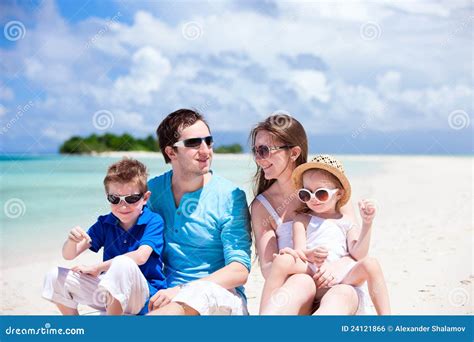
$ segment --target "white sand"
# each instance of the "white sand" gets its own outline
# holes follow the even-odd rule
[[[381,158],[385,161],[385,168],[374,175],[352,179],[355,200],[365,197],[376,198],[380,206],[374,229],[370,255],[377,257],[382,264],[388,285],[394,314],[415,315],[419,314],[434,315],[474,314],[472,298],[474,277],[472,248],[473,244],[472,202],[473,186],[472,178],[473,158],[426,157],[357,157],[357,161]],[[44,274],[51,267],[58,265],[71,266],[77,263],[91,263],[100,260],[100,256],[88,251],[76,261],[67,262],[60,259],[60,243],[57,250],[38,253],[32,252],[30,257],[25,257],[29,262],[13,265],[3,266],[0,276],[2,291],[0,314],[58,314],[55,306],[39,297]],[[249,310],[252,315],[257,313],[263,280],[256,263],[246,287],[249,300]],[[81,312],[88,313],[91,309],[83,308]]]

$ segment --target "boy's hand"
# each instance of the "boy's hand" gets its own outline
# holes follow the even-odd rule
[[[307,260],[313,263],[318,267],[322,265],[326,260],[328,255],[328,251],[326,247],[322,246],[319,246],[312,249],[306,250],[305,249],[305,254],[307,258]]]
[[[91,240],[90,236],[81,228],[82,227],[76,226],[69,232],[68,239],[75,243],[79,243],[85,239],[87,242],[88,243],[90,244],[92,240]]]
[[[371,224],[375,216],[376,212],[376,205],[374,200],[370,199],[365,199],[358,202],[360,212],[363,222],[364,223]]]
[[[92,276],[98,276],[101,272],[99,268],[95,265],[88,266],[86,265],[79,265],[72,268],[70,269],[74,272],[75,272],[83,274],[88,274]]]
[[[171,288],[159,290],[155,295],[151,297],[149,303],[148,308],[150,312],[166,305],[170,303],[173,298],[179,293],[180,289],[180,287],[176,286]]]

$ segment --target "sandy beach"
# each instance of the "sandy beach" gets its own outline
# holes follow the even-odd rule
[[[473,185],[472,179],[473,159],[469,157],[463,158],[406,156],[374,157],[354,157],[364,161],[373,158],[383,158],[383,168],[367,177],[361,176],[352,178],[353,200],[370,197],[378,201],[378,214],[375,221],[370,254],[380,260],[387,281],[394,315],[473,315],[472,295],[474,278],[472,249],[473,243],[472,203]],[[38,244],[38,251],[33,251],[14,264],[2,262],[0,278],[2,289],[0,315],[54,315],[59,313],[54,305],[41,298],[40,293],[44,275],[50,267],[59,265],[69,267],[79,263],[91,263],[99,261],[102,256],[88,251],[75,261],[63,261],[60,255],[61,244],[66,235],[66,230],[63,237],[50,237],[58,241],[56,250],[42,250]],[[263,280],[256,261],[246,286],[250,314],[257,314]],[[87,314],[91,309],[84,306],[80,311]]]

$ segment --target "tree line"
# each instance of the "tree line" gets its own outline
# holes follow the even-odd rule
[[[86,154],[95,152],[126,151],[137,151],[156,152],[160,151],[158,143],[152,135],[150,135],[145,138],[136,138],[127,133],[121,135],[117,135],[110,133],[106,133],[102,135],[92,134],[86,137],[74,136],[65,141],[59,148],[59,152],[65,154]],[[214,153],[242,153],[244,148],[239,144],[232,144],[230,145],[222,145],[214,148]]]

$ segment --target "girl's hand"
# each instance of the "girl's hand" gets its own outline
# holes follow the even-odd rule
[[[305,250],[304,252],[307,258],[307,260],[313,263],[318,267],[320,267],[326,260],[328,255],[328,251],[326,247],[322,246],[319,246],[309,250]]]
[[[75,226],[77,227],[72,228],[70,232],[69,231],[68,239],[75,243],[79,243],[85,239],[88,243],[91,243],[91,239],[89,235],[79,226]]]
[[[370,224],[372,223],[376,213],[376,205],[374,200],[370,199],[365,199],[358,202],[360,212],[363,222],[363,223]]]
[[[299,258],[305,262],[308,261],[304,251],[302,250],[295,250],[291,248],[287,247],[282,249],[279,252],[280,255],[287,254],[288,254],[294,257],[295,259],[295,260]],[[275,254],[272,256],[274,257],[277,255]]]
[[[326,262],[321,265],[315,273],[313,277],[314,280],[318,289],[325,288],[329,288],[337,284],[337,282],[333,274],[334,274],[333,265],[330,265],[334,263],[328,263]]]
[[[86,274],[97,277],[101,272],[101,270],[96,266],[98,265],[92,265],[88,266],[86,265],[77,265],[79,266],[74,266],[71,270],[77,273],[84,274]]]

